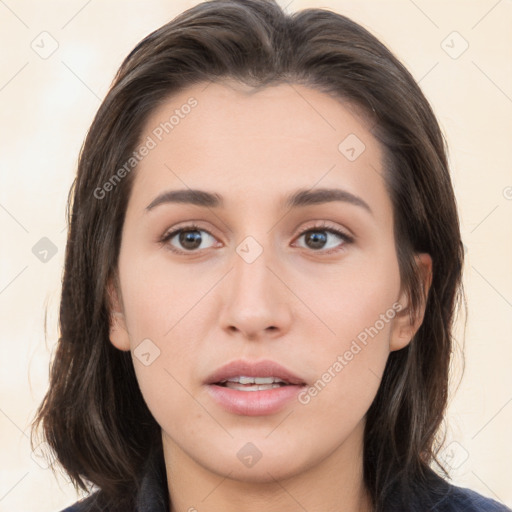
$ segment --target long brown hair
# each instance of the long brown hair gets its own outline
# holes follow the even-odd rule
[[[144,121],[164,99],[192,84],[231,78],[256,88],[285,82],[312,87],[358,106],[374,120],[373,132],[385,152],[385,182],[393,204],[395,240],[402,283],[410,298],[412,316],[424,300],[420,278],[413,255],[417,252],[428,252],[433,260],[433,275],[423,322],[408,347],[390,354],[378,393],[368,412],[364,443],[364,477],[377,511],[388,510],[392,503],[405,508],[417,500],[426,504],[436,483],[431,466],[436,459],[439,431],[447,403],[448,373],[452,347],[452,323],[463,293],[461,281],[464,254],[443,137],[431,107],[412,76],[383,44],[358,24],[341,15],[327,10],[309,9],[287,15],[274,0],[211,0],[189,9],[141,41],[125,59],[95,117],[81,151],[77,174],[68,202],[69,227],[60,310],[60,335],[50,374],[50,387],[34,419],[33,431],[42,425],[44,437],[76,487],[88,489],[91,483],[101,489],[101,496],[125,509],[132,505],[147,453],[161,449],[160,428],[148,410],[138,386],[130,354],[115,349],[109,341],[110,316],[107,283],[116,273],[124,216],[136,169],[125,176],[103,201],[94,193],[130,158],[139,141]]]

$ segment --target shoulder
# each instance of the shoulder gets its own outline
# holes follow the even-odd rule
[[[504,505],[490,498],[484,496],[470,489],[456,486],[450,484],[448,492],[438,504],[434,510],[437,512],[512,512],[512,510]]]
[[[60,511],[61,512],[109,512],[109,509],[104,506],[101,506],[98,501],[99,492],[97,492],[75,503]]]
[[[467,512],[512,512],[510,508],[495,500],[482,495],[468,488],[455,485],[430,468],[421,477],[409,482],[404,479],[397,479],[390,487],[387,495],[384,499],[384,505],[383,509],[387,512]]]
[[[163,451],[156,451],[149,454],[139,479],[131,483],[130,491],[116,497],[109,496],[103,490],[99,489],[87,497],[60,511],[61,512],[130,512],[134,511],[141,512],[167,512],[170,508]]]

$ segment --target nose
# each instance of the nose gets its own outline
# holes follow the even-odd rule
[[[222,296],[226,298],[222,306],[220,317],[221,327],[231,335],[236,334],[249,340],[254,340],[279,337],[289,330],[292,318],[291,305],[292,294],[286,284],[275,258],[270,261],[269,251],[265,249],[254,261],[245,258],[242,252],[234,254],[233,263],[234,267],[223,284],[227,288],[222,291]]]

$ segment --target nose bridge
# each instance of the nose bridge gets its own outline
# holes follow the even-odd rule
[[[250,235],[242,240],[235,249],[236,253],[233,264],[234,264],[233,287],[235,291],[236,300],[241,304],[261,308],[268,299],[270,294],[270,288],[274,288],[272,281],[273,276],[267,266],[271,266],[272,256],[268,241],[268,236],[264,241],[260,235],[258,241],[254,236]]]
[[[286,329],[290,317],[284,288],[273,272],[277,255],[272,253],[272,244],[269,237],[265,234],[258,237],[261,241],[250,235],[244,238],[235,248],[236,253],[233,258],[233,271],[229,280],[229,287],[228,298],[224,304],[221,319],[224,328],[241,331],[248,337],[254,337],[266,330]]]
[[[237,228],[243,237],[235,247],[234,263],[234,278],[237,282],[236,286],[266,287],[271,286],[272,273],[266,266],[274,267],[278,257],[274,252],[275,246],[273,242],[275,230],[270,230],[271,222],[261,209],[261,200],[256,202],[256,195],[249,202],[243,209],[243,213],[238,220]],[[254,292],[259,292],[255,287]],[[239,289],[237,293],[244,291]]]

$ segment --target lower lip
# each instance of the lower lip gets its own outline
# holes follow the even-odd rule
[[[300,391],[305,386],[301,385],[288,385],[266,390],[256,391],[241,391],[213,384],[207,386],[210,394],[213,397],[214,401],[230,412],[236,414],[250,416],[266,415],[275,413],[282,409],[286,404],[295,399]]]

